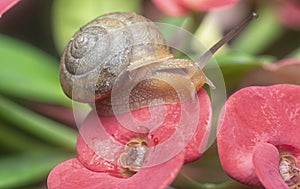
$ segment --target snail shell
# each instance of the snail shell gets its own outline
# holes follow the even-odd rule
[[[62,87],[67,96],[77,101],[92,103],[96,101],[96,106],[98,113],[105,115],[113,115],[112,106],[118,107],[121,113],[127,111],[125,102],[128,102],[130,110],[146,107],[156,99],[162,99],[165,103],[173,103],[180,102],[191,98],[191,91],[186,82],[192,83],[194,90],[199,90],[203,84],[207,82],[206,78],[202,71],[191,60],[178,59],[174,59],[167,46],[164,37],[154,23],[147,19],[134,13],[119,13],[104,14],[81,28],[74,35],[68,44],[61,58],[60,75],[60,79]],[[113,86],[118,81],[122,81],[120,86],[116,90],[113,103],[110,96]],[[134,87],[130,87],[133,81],[139,81]]]
[[[155,25],[147,19],[139,15],[132,13],[112,13],[97,18],[81,28],[72,38],[68,44],[61,58],[60,77],[62,87],[67,96],[77,101],[84,102],[92,102],[96,99],[101,99],[109,95],[116,77],[129,66],[133,69],[137,66],[162,59],[165,60],[172,57],[168,49],[165,45],[165,41],[163,36]]]

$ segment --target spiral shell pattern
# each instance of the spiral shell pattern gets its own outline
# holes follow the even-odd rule
[[[129,68],[134,69],[140,67],[144,64],[148,64],[172,57],[167,47],[163,36],[155,25],[147,19],[134,13],[112,13],[97,18],[81,28],[74,35],[68,44],[62,56],[60,70],[60,77],[62,88],[67,95],[74,100],[82,102],[92,102],[107,97],[110,93],[115,80],[121,72]]]

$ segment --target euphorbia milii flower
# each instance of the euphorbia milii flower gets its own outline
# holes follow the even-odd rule
[[[174,16],[180,16],[188,13],[192,10],[199,11],[209,11],[213,9],[218,8],[225,6],[234,4],[238,2],[238,0],[153,0],[154,4],[160,9],[167,14]]]
[[[263,186],[268,189],[279,189],[300,188],[300,168],[299,170],[300,150],[300,86],[284,84],[265,87],[250,87],[242,89],[231,96],[226,103],[219,121],[219,132],[217,137],[219,154],[222,165],[225,171],[233,178],[245,184],[258,187]]]
[[[210,132],[211,112],[210,98],[202,88],[197,95],[198,108],[193,105],[190,101],[182,103],[164,105],[160,105],[144,108],[120,115],[107,117],[101,116],[92,111],[80,128],[80,133],[78,137],[77,146],[78,157],[62,163],[52,170],[48,178],[48,186],[50,189],[59,188],[122,188],[126,189],[137,188],[166,188],[175,178],[183,164],[198,159],[202,154],[206,146]],[[135,130],[125,127],[118,119],[125,120],[131,116],[140,121],[141,125],[136,125]],[[151,128],[146,126],[149,119],[151,120],[150,125],[157,120],[159,124]],[[189,122],[183,121],[185,115]],[[163,119],[157,118],[163,114]],[[194,115],[196,111],[199,115]],[[186,109],[182,108],[184,105]]]
[[[279,7],[279,17],[283,25],[285,25],[285,26],[296,30],[300,30],[300,4],[299,0],[284,0],[280,2]]]
[[[270,85],[287,83],[299,85],[300,83],[300,58],[292,57],[293,58],[288,58],[280,60],[277,62],[270,64],[263,65],[263,66],[258,68],[251,71],[246,74],[241,82],[241,87],[251,86],[256,85]]]
[[[0,17],[8,10],[20,1],[21,0],[1,0],[0,3]]]

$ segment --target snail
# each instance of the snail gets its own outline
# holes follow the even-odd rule
[[[197,64],[207,61],[211,58],[212,54],[217,51],[220,47],[237,35],[252,19],[257,15],[253,14],[229,33],[208,51],[196,61],[181,59],[177,59],[171,54],[163,36],[155,24],[148,19],[135,13],[118,12],[108,14],[98,17],[79,29],[70,40],[63,53],[60,66],[60,80],[63,90],[67,96],[76,101],[83,102],[92,103],[96,102],[97,112],[103,115],[109,115],[113,114],[111,106],[115,105],[120,107],[120,113],[125,111],[126,107],[122,107],[123,102],[128,102],[130,110],[146,107],[156,99],[162,99],[165,104],[180,102],[191,98],[190,86],[187,86],[183,78],[192,83],[193,90],[197,91],[206,83],[210,83],[206,76]],[[112,90],[114,86],[118,86],[115,93],[114,101],[111,100]],[[134,80],[138,81],[133,87],[131,84]],[[122,81],[120,85],[116,85],[117,81]],[[178,93],[177,88],[183,89]]]

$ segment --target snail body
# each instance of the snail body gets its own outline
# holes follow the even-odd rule
[[[109,115],[123,113],[128,111],[161,104],[172,104],[189,100],[194,97],[196,91],[198,91],[206,83],[206,77],[202,71],[197,67],[195,66],[193,61],[184,59],[171,59],[154,64],[144,66],[130,72],[125,72],[115,83],[117,86],[112,96],[102,99],[96,101],[97,112],[102,115]],[[117,111],[112,109],[112,106],[117,107]],[[128,79],[131,82],[121,82]],[[122,83],[122,85],[118,87],[118,83]]]
[[[134,13],[124,13],[120,12],[103,15],[93,20],[76,32],[68,44],[61,58],[60,71],[60,79],[62,87],[67,96],[77,101],[92,103],[96,101],[97,108],[101,114],[111,114],[111,106],[113,105],[122,107],[122,101],[129,102],[129,106],[131,110],[148,106],[155,98],[163,99],[165,103],[171,103],[180,102],[184,100],[190,99],[191,95],[190,87],[186,87],[186,82],[192,82],[193,90],[198,90],[208,81],[203,73],[192,60],[175,59],[170,52],[163,36],[154,23],[147,19]],[[116,81],[122,81],[115,97],[117,100],[114,105],[111,99],[111,92]],[[138,81],[135,86],[128,87],[134,80]],[[180,95],[174,88],[181,88]],[[125,101],[124,98],[130,98]]]

